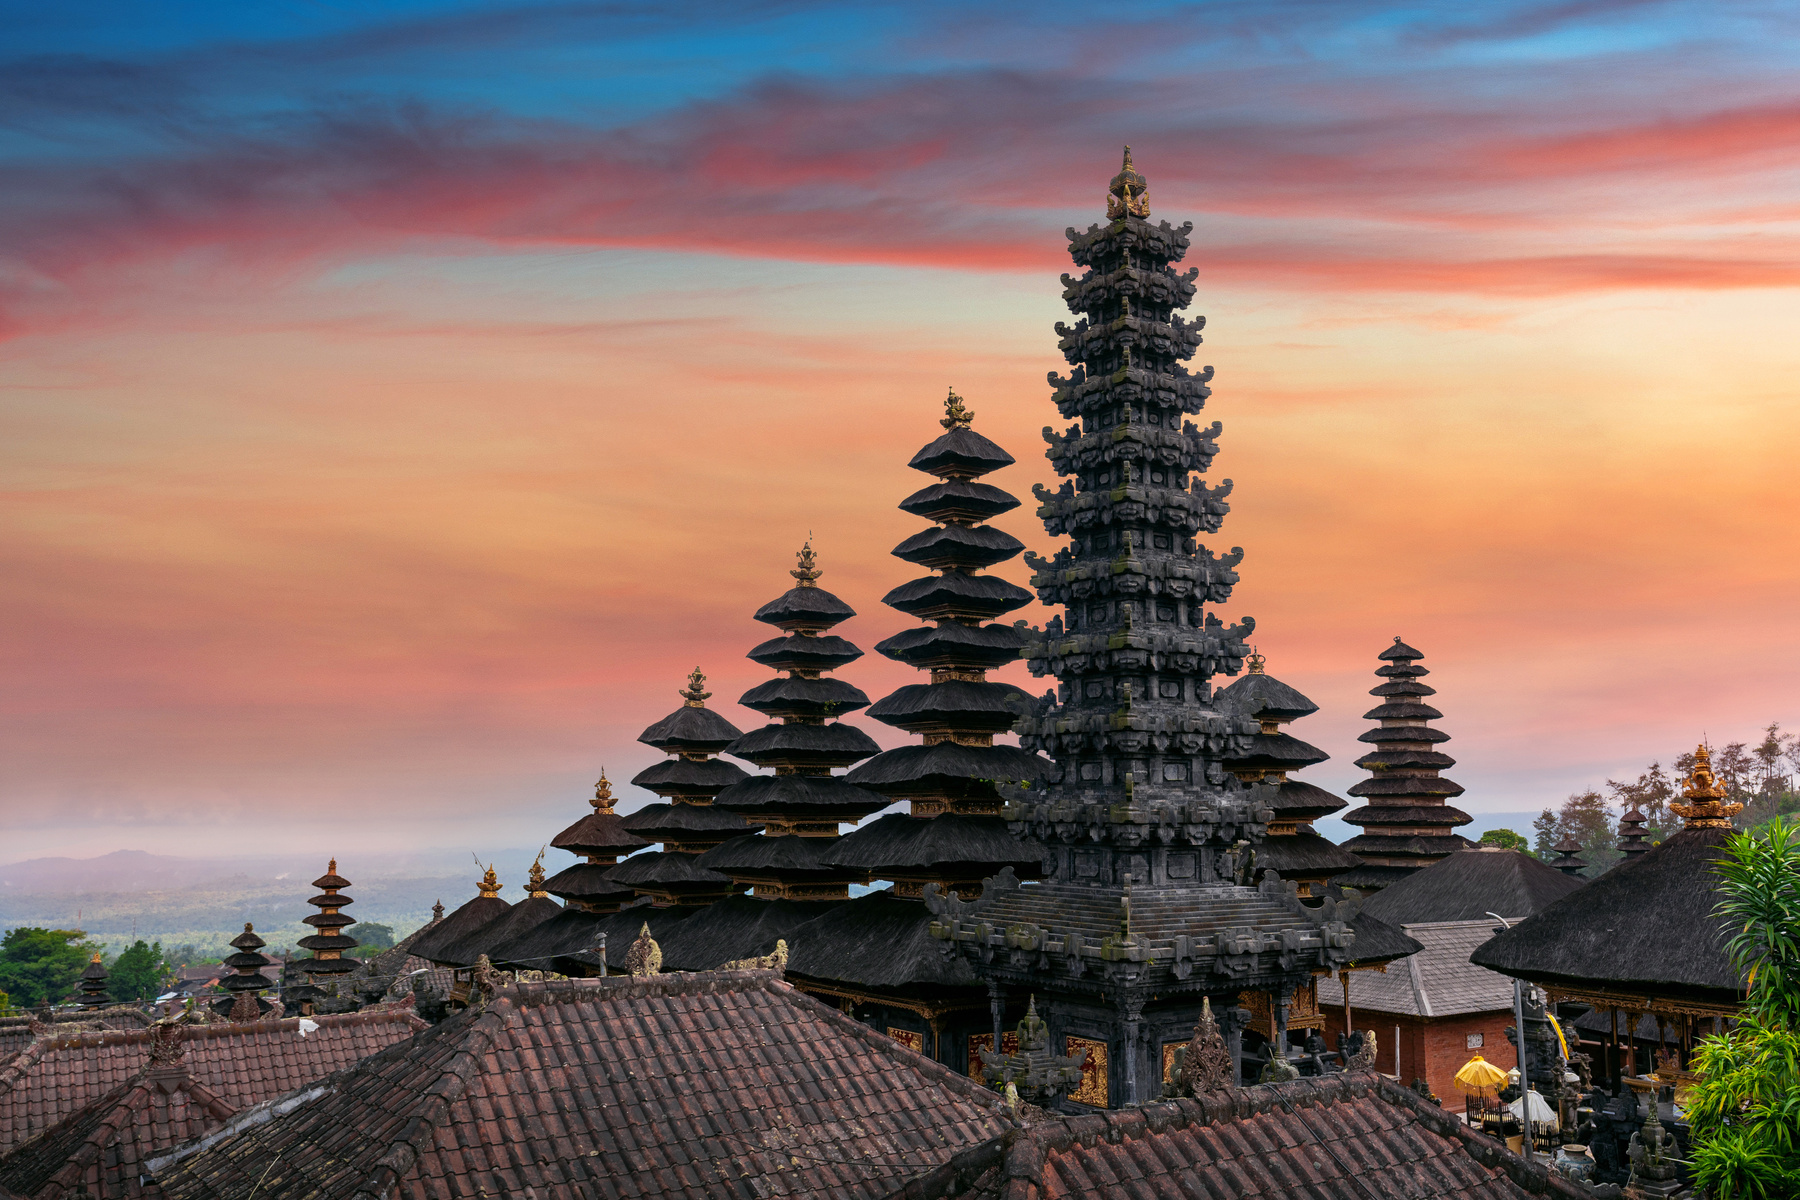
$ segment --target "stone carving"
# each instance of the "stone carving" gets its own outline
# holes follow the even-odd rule
[[[729,961],[720,965],[719,970],[771,969],[784,972],[789,953],[785,939],[778,939],[775,948],[770,954]]]
[[[1232,1059],[1210,1007],[1210,998],[1204,998],[1201,1013],[1189,1043],[1175,1049],[1174,1080],[1165,1089],[1165,1096],[1197,1095],[1204,1092],[1225,1090],[1236,1086],[1238,1082]]]
[[[1085,1051],[1072,1056],[1056,1056],[1049,1049],[1049,1028],[1037,1015],[1034,996],[1029,1003],[1026,1015],[1017,1027],[1017,1053],[1001,1054],[986,1050],[980,1051],[984,1082],[1005,1088],[1009,1097],[1017,1094],[1034,1103],[1042,1105],[1067,1092],[1069,1088],[1081,1082]]]
[[[659,945],[652,937],[646,921],[637,938],[628,949],[626,960],[627,973],[633,976],[649,976],[662,973],[663,956]]]

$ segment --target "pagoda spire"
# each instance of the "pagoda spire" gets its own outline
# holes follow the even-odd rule
[[[543,881],[537,890],[561,897],[577,910],[595,913],[611,913],[635,898],[637,893],[630,887],[611,880],[608,875],[620,857],[646,848],[653,843],[627,829],[622,818],[614,812],[615,798],[603,767],[590,802],[593,811],[556,835],[550,845],[579,856],[580,860]],[[696,680],[702,679],[697,669],[689,683],[698,691]]]
[[[717,794],[714,807],[764,825],[765,834],[734,837],[702,855],[697,864],[754,889],[755,896],[797,900],[845,899],[851,883],[867,883],[866,873],[830,866],[822,859],[844,822],[853,823],[885,806],[888,801],[831,773],[875,754],[880,748],[867,734],[836,719],[869,704],[866,694],[830,673],[862,656],[860,648],[828,631],[856,614],[847,604],[817,584],[823,573],[810,538],[797,556],[796,586],[757,610],[753,619],[775,626],[785,635],[756,645],[746,657],[785,675],[748,690],[738,702],[774,720],[735,739],[725,750],[734,756],[774,770],[774,774],[748,777]]]
[[[1730,818],[1743,810],[1744,804],[1727,800],[1728,791],[1711,770],[1711,750],[1703,743],[1696,748],[1693,766],[1683,785],[1682,801],[1669,804],[1671,811],[1683,818],[1683,829],[1710,828],[1732,829]]]
[[[1348,793],[1368,802],[1342,819],[1364,830],[1341,845],[1361,859],[1365,865],[1332,877],[1335,884],[1362,889],[1378,889],[1476,844],[1454,831],[1474,818],[1447,803],[1465,790],[1439,773],[1456,761],[1436,748],[1451,737],[1428,723],[1444,715],[1425,701],[1436,690],[1420,681],[1430,671],[1417,663],[1424,656],[1397,637],[1377,658],[1384,664],[1374,672],[1383,681],[1369,692],[1382,702],[1363,716],[1380,724],[1358,738],[1376,747],[1354,764],[1371,772],[1371,778],[1352,786]]]
[[[340,893],[352,883],[337,873],[335,857],[329,863],[327,872],[311,884],[321,892],[306,902],[321,911],[301,919],[314,928],[315,933],[297,941],[296,946],[314,951],[312,957],[299,964],[301,971],[323,995],[314,1002],[321,1003],[334,996],[337,982],[357,969],[357,962],[343,956],[360,943],[344,931],[357,922],[340,911],[354,900]]]
[[[229,943],[236,952],[224,959],[223,965],[233,968],[234,974],[220,982],[230,998],[214,1003],[213,1010],[235,1022],[254,1020],[273,1009],[270,1004],[259,997],[262,992],[274,989],[275,983],[261,972],[272,964],[272,960],[260,953],[266,943],[254,931],[252,923],[246,922],[242,933]]]
[[[945,401],[944,434],[917,452],[910,465],[937,480],[899,503],[901,510],[935,523],[935,527],[905,539],[891,553],[934,572],[893,589],[882,602],[926,623],[877,644],[878,652],[928,673],[931,682],[904,686],[870,708],[869,716],[921,737],[923,744],[883,751],[848,773],[848,781],[910,806],[910,814],[891,814],[840,839],[830,861],[893,882],[895,895],[918,900],[933,881],[969,899],[981,893],[981,880],[1010,865],[1021,878],[1038,875],[1038,855],[1007,831],[996,781],[1040,781],[1053,771],[1049,761],[1010,745],[994,745],[994,736],[1010,730],[1025,699],[1014,686],[987,680],[988,670],[1014,662],[1027,636],[1011,625],[986,623],[1032,602],[1031,592],[982,571],[1021,553],[1020,541],[982,522],[1017,507],[1017,498],[977,479],[1014,461],[1007,452],[971,428],[974,415],[953,388]]]
[[[1063,297],[1077,321],[1055,326],[1071,373],[1050,376],[1054,403],[1069,427],[1043,433],[1060,489],[1034,488],[1046,533],[1065,542],[1050,559],[1026,555],[1040,602],[1062,610],[1028,638],[1022,654],[1032,674],[1057,681],[1014,725],[1023,749],[1045,753],[1060,770],[1044,788],[1009,792],[1003,812],[1013,833],[1042,843],[1043,882],[1021,882],[1011,870],[986,881],[973,902],[926,887],[932,929],[991,990],[994,1042],[1000,1041],[1006,996],[1045,995],[1052,1048],[1064,1056],[1088,1049],[1082,1083],[1067,1099],[1101,1108],[1140,1103],[1161,1093],[1155,1030],[1191,1028],[1208,998],[1229,1014],[1242,991],[1271,993],[1283,1020],[1289,997],[1355,956],[1343,905],[1304,906],[1293,884],[1269,875],[1249,888],[1250,850],[1265,839],[1274,785],[1237,779],[1228,766],[1251,753],[1261,721],[1215,701],[1212,677],[1242,671],[1254,621],[1227,626],[1207,608],[1229,602],[1241,550],[1218,555],[1195,540],[1220,529],[1231,484],[1206,484],[1221,426],[1192,424],[1210,394],[1211,367],[1190,372],[1203,321],[1184,317],[1199,271],[1176,272],[1193,225],[1150,224],[1146,179],[1128,159],[1108,189],[1108,224],[1066,233],[1081,279],[1063,278]]]

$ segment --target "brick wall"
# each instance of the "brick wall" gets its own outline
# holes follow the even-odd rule
[[[1400,1084],[1409,1086],[1415,1077],[1423,1075],[1447,1111],[1462,1111],[1466,1100],[1453,1081],[1457,1071],[1476,1053],[1505,1071],[1516,1066],[1516,1055],[1504,1032],[1513,1023],[1510,1009],[1428,1020],[1353,1008],[1352,1018],[1357,1029],[1375,1029],[1379,1043],[1376,1066],[1380,1072],[1398,1077]],[[1326,1010],[1326,1041],[1334,1048],[1344,1029],[1342,1009]],[[1471,1035],[1480,1035],[1481,1043],[1477,1048],[1469,1045]],[[1398,1066],[1396,1070],[1396,1027],[1398,1027]]]

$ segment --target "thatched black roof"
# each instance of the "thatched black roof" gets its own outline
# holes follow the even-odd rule
[[[931,568],[979,569],[1007,560],[1023,551],[1025,545],[1016,538],[995,527],[950,525],[933,527],[910,536],[895,547],[892,553],[903,560]]]
[[[441,965],[458,966],[473,966],[481,955],[490,954],[494,948],[508,942],[561,913],[564,909],[555,901],[543,896],[531,896],[517,903],[491,921],[453,941],[443,944],[430,956],[419,955]]]
[[[752,648],[745,657],[774,670],[832,670],[847,664],[862,656],[863,651],[845,639],[832,635],[810,637],[794,634],[786,637],[771,639]]]
[[[1247,716],[1263,715],[1283,722],[1307,716],[1319,711],[1317,705],[1295,689],[1265,673],[1253,672],[1244,675],[1216,693],[1215,704]]]
[[[958,427],[950,430],[917,452],[908,464],[912,468],[941,477],[954,476],[977,477],[1013,464],[1016,460],[1007,452],[990,440],[966,427]]]
[[[703,795],[714,794],[748,777],[748,773],[736,764],[715,758],[700,760],[674,758],[655,764],[634,776],[631,783],[661,795]]]
[[[644,926],[648,925],[652,938],[661,943],[671,938],[681,925],[705,909],[687,906],[657,907],[649,902],[600,917],[591,927],[594,932],[604,934],[607,940],[606,960],[609,970],[617,973],[626,969],[626,961],[631,945],[639,936]]]
[[[615,882],[639,888],[664,887],[671,885],[697,885],[726,884],[730,882],[727,877],[698,866],[693,856],[671,852],[652,852],[637,855],[624,860],[611,869],[610,876]]]
[[[1365,902],[1364,910],[1394,925],[1477,920],[1492,912],[1513,921],[1537,913],[1583,886],[1581,880],[1571,878],[1540,861],[1517,851],[1485,846],[1460,851],[1383,889]]]
[[[434,962],[436,952],[493,920],[512,907],[511,903],[496,896],[482,896],[478,895],[447,915],[413,944],[412,953],[419,958]]]
[[[621,818],[623,827],[656,841],[705,841],[707,835],[735,836],[760,826],[760,822],[748,821],[739,813],[707,805],[661,803],[647,805]],[[754,777],[742,773],[742,780],[771,777]]]
[[[874,704],[866,714],[889,725],[911,732],[948,727],[971,732],[1001,733],[1011,729],[1026,701],[1018,686],[991,681],[945,680],[941,682],[905,685]]]
[[[635,890],[610,879],[611,864],[579,862],[567,867],[545,881],[544,890],[555,896],[591,903],[624,902],[635,896]]]
[[[905,498],[898,506],[902,511],[931,521],[984,521],[1017,507],[1020,501],[1009,493],[992,485],[965,480],[950,479],[930,485]]]
[[[785,629],[808,629],[823,630],[857,615],[851,607],[833,594],[815,585],[791,588],[781,596],[759,608],[752,618]]]
[[[999,667],[1018,659],[1029,638],[1025,632],[1010,625],[993,624],[970,626],[952,623],[940,626],[907,629],[878,643],[875,648],[884,655],[920,669],[939,667]]]
[[[998,576],[951,571],[945,574],[922,577],[896,587],[883,597],[883,603],[907,614],[923,618],[945,615],[982,619],[990,619],[1028,604],[1035,598],[1034,594]]]
[[[801,901],[740,895],[724,899],[702,909],[695,916],[673,927],[662,944],[664,970],[702,971],[715,969],[724,963],[772,953],[777,939],[791,939],[793,930],[829,911],[843,901]]]
[[[853,820],[885,807],[889,802],[885,797],[856,786],[837,776],[761,775],[751,777],[719,794],[713,806],[717,811],[751,815],[802,812],[822,818],[829,814],[840,814],[842,819]]]
[[[774,872],[800,879],[813,875],[842,875],[840,870],[828,868],[823,860],[836,839],[781,835],[750,834],[729,839],[695,859],[697,866],[729,875],[741,872],[769,873]]]
[[[943,942],[930,937],[929,928],[934,918],[923,903],[895,897],[884,889],[837,905],[823,915],[794,929],[789,937],[788,977],[804,988],[806,980],[946,1000],[987,995],[961,956],[947,958]]]
[[[1366,806],[1346,815],[1343,819],[1346,823],[1379,830],[1382,826],[1399,825],[1403,826],[1432,825],[1454,827],[1470,823],[1473,819],[1469,814],[1448,805],[1411,805],[1385,804]]]
[[[1540,984],[1558,984],[1731,1005],[1741,1003],[1745,984],[1724,953],[1724,926],[1712,913],[1718,898],[1719,881],[1715,868],[1731,830],[1720,828],[1684,829],[1640,856],[1624,862],[1484,944],[1470,959],[1478,965]]]
[[[1361,860],[1308,828],[1289,835],[1271,835],[1253,848],[1255,869],[1275,869],[1282,879],[1327,876],[1362,865]]]
[[[1012,745],[968,746],[953,742],[940,742],[929,745],[904,746],[880,753],[848,772],[845,778],[852,783],[886,795],[908,795],[929,792],[967,780],[1038,781],[1055,775],[1056,767],[1050,760]]]
[[[824,863],[872,872],[879,879],[883,869],[919,870],[956,864],[993,867],[985,875],[997,874],[1002,866],[1014,865],[1024,877],[1035,876],[1041,867],[1042,847],[1013,837],[1002,817],[945,813],[924,819],[894,812],[828,843]]]
[[[869,706],[867,694],[845,680],[829,677],[812,678],[779,677],[752,688],[738,700],[741,705],[771,716],[836,716]]]
[[[498,968],[554,971],[565,974],[584,975],[601,973],[602,957],[594,951],[602,936],[604,923],[612,914],[598,914],[566,907],[558,914],[518,935],[496,945],[488,951],[491,964]]]
[[[1330,756],[1322,750],[1286,733],[1257,733],[1248,738],[1245,753],[1226,759],[1226,768],[1241,770],[1296,770],[1327,760]]]
[[[668,752],[685,751],[716,753],[742,733],[737,727],[713,710],[685,705],[645,729],[637,740]]]
[[[880,746],[863,731],[853,726],[834,722],[820,725],[772,724],[745,734],[730,745],[728,753],[761,765],[844,766],[879,752]]]
[[[602,856],[624,856],[647,847],[652,843],[625,827],[622,818],[615,813],[594,811],[556,835],[550,843],[555,847],[575,853]]]
[[[1304,781],[1288,780],[1279,785],[1269,803],[1279,819],[1310,819],[1327,815],[1347,807],[1348,802],[1325,790]]]

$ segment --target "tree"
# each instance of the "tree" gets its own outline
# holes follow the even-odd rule
[[[88,943],[84,931],[50,930],[39,927],[20,927],[7,932],[0,942],[0,989],[10,994],[13,1003],[29,1008],[62,1001],[68,998],[96,947]]]
[[[1491,829],[1483,833],[1479,839],[1479,844],[1497,846],[1505,849],[1531,853],[1530,844],[1524,836],[1509,829]]]
[[[1644,815],[1653,833],[1650,839],[1653,844],[1662,840],[1670,826],[1668,803],[1678,795],[1679,789],[1657,760],[1633,782],[1606,780],[1606,787],[1612,800],[1623,812],[1635,808]]]
[[[1552,810],[1546,808],[1533,822],[1532,826],[1534,837],[1533,851],[1539,859],[1550,860],[1554,855],[1554,847],[1560,839],[1557,816]]]
[[[1732,1031],[1703,1040],[1693,1060],[1700,1077],[1687,1106],[1694,1147],[1692,1158],[1697,1186],[1715,1200],[1769,1200],[1800,1195],[1800,822],[1778,819],[1754,831],[1732,835],[1719,868],[1721,898],[1713,911],[1730,933],[1725,947],[1734,965],[1749,981],[1745,1008]]]
[[[139,940],[119,955],[109,970],[108,991],[114,999],[125,1002],[151,1000],[166,990],[166,984],[173,978],[173,972],[166,960],[160,942],[149,944]]]
[[[1570,836],[1581,846],[1581,854],[1589,865],[1587,874],[1596,876],[1608,869],[1622,856],[1617,851],[1616,825],[1604,798],[1597,790],[1591,788],[1572,794],[1560,807],[1556,820],[1557,837]]]

